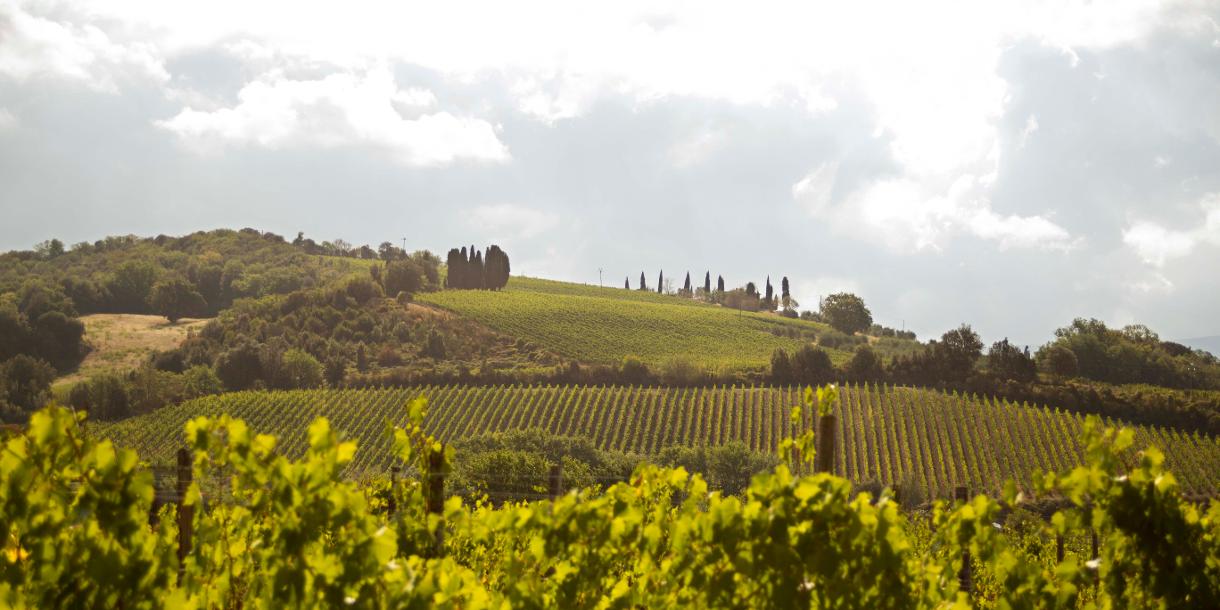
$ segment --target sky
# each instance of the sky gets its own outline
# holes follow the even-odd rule
[[[358,244],[389,241],[441,253],[458,244],[499,244],[511,255],[514,273],[597,284],[621,286],[625,278],[720,274],[731,287],[787,276],[802,308],[816,308],[819,297],[845,290],[862,296],[879,322],[929,338],[968,322],[989,342],[1005,338],[1037,347],[1075,317],[1096,317],[1116,326],[1144,322],[1169,340],[1220,333],[1220,2],[601,2],[163,2],[0,2],[0,249],[26,249],[53,236],[69,244],[119,234],[154,235],[242,227]]]

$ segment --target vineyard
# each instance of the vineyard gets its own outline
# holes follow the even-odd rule
[[[478,291],[452,290],[418,295],[418,299],[475,320],[505,334],[518,337],[561,355],[588,363],[619,364],[626,355],[638,356],[646,365],[656,366],[676,357],[688,357],[707,369],[765,369],[775,348],[793,351],[828,329],[823,325],[776,315],[747,312],[698,303],[694,300],[637,291],[607,289],[544,281],[513,278],[505,291]],[[833,362],[841,363],[850,356],[845,351],[829,350]]]
[[[445,442],[491,431],[537,428],[556,434],[591,438],[602,449],[654,454],[667,445],[721,445],[739,439],[755,450],[775,451],[781,440],[796,433],[789,418],[790,409],[801,402],[797,388],[730,388],[554,387],[447,387],[401,389],[244,392],[200,399],[96,429],[119,444],[136,448],[145,459],[166,464],[183,443],[182,429],[192,417],[226,414],[246,420],[254,430],[278,435],[282,452],[295,457],[306,451],[308,423],[321,415],[360,446],[348,472],[385,471],[391,460],[390,442],[384,433],[387,419],[400,426],[409,417],[404,407],[415,396],[426,395],[431,405],[423,428]],[[1063,471],[1083,461],[1083,416],[1005,402],[908,388],[842,387],[835,410],[839,442],[834,472],[858,483],[870,482],[916,489],[932,497],[948,497],[956,485],[996,494],[1009,478],[1024,488],[1032,487],[1034,471]],[[1213,495],[1220,486],[1220,443],[1215,439],[1162,428],[1134,427],[1135,445],[1160,447],[1185,492]]]

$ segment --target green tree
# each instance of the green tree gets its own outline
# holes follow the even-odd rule
[[[869,345],[859,345],[855,351],[852,357],[847,363],[845,371],[847,377],[851,380],[858,382],[880,381],[884,376],[884,368],[881,360]]]
[[[158,282],[152,287],[148,299],[153,312],[166,317],[172,324],[182,318],[201,315],[205,312],[207,305],[203,298],[191,283],[179,277],[175,277]]]
[[[1040,350],[1037,355],[1038,364],[1047,372],[1061,379],[1072,378],[1079,374],[1079,366],[1076,354],[1070,349],[1065,346],[1057,344],[1051,344]]]
[[[143,313],[148,311],[148,299],[159,272],[153,264],[146,261],[131,260],[120,265],[114,272],[107,283],[107,288],[112,297],[113,304],[117,311],[128,313]]]
[[[50,386],[55,377],[55,369],[44,361],[24,354],[20,354],[0,364],[0,386],[3,386],[7,402],[26,412],[32,411],[42,407],[50,398]]]
[[[320,386],[323,381],[323,368],[320,362],[310,354],[300,349],[293,348],[285,351],[281,359],[279,369],[279,386],[287,388],[314,388]]]
[[[830,325],[841,332],[852,334],[868,329],[872,324],[872,315],[860,297],[850,293],[836,293],[830,295],[823,300],[821,308],[821,315]]]
[[[386,295],[396,296],[401,292],[413,294],[419,291],[423,285],[424,272],[417,263],[409,258],[399,260],[392,260],[386,263],[386,269],[384,275],[384,291]]]
[[[196,365],[183,372],[183,390],[185,398],[194,398],[221,393],[225,390],[220,379],[211,367],[204,365]]]
[[[1036,366],[1027,349],[1022,350],[1013,345],[1006,338],[993,344],[990,348],[987,355],[987,370],[997,378],[1025,382],[1033,381],[1036,376]]]

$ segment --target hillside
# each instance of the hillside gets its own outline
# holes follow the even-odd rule
[[[388,467],[388,440],[384,435],[386,420],[402,425],[406,420],[405,403],[421,393],[431,400],[424,428],[444,441],[452,441],[490,431],[539,428],[554,434],[591,438],[602,449],[654,454],[667,445],[718,445],[741,439],[752,449],[774,451],[780,439],[791,432],[789,412],[800,400],[798,388],[742,388],[536,387],[449,387],[410,389],[243,392],[196,400],[96,429],[119,444],[133,447],[152,462],[168,462],[182,442],[182,428],[191,417],[226,413],[246,420],[256,431],[278,435],[281,450],[292,457],[303,454],[308,423],[322,415],[360,444],[353,471],[380,471]],[[946,497],[956,484],[996,493],[1004,480],[1013,479],[1028,488],[1034,470],[1062,470],[1081,462],[1083,417],[1044,409],[906,388],[845,387],[841,390],[837,423],[840,442],[835,471],[859,483],[872,482],[918,489],[928,496]],[[1160,428],[1136,427],[1136,446],[1156,445],[1165,451],[1168,464],[1188,492],[1214,494],[1220,482],[1220,444],[1216,440]]]
[[[446,291],[418,294],[418,299],[477,321],[500,332],[525,339],[555,353],[587,363],[616,364],[631,354],[653,368],[679,357],[686,357],[707,370],[734,369],[765,370],[775,349],[795,350],[833,332],[827,325],[765,313],[740,311],[685,298],[644,291],[597,287],[532,278],[512,277],[504,291]],[[878,347],[883,356],[914,348],[916,342],[889,340]],[[850,357],[849,350],[828,348],[833,363],[840,364]]]

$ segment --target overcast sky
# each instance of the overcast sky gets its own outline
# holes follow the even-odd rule
[[[576,2],[286,3],[125,1],[15,3],[0,0],[0,249],[24,249],[53,236],[70,243],[116,234],[180,234],[200,229],[245,227],[358,243],[401,242],[442,253],[453,245],[500,243],[512,256],[514,272],[558,279],[620,285],[625,277],[720,273],[732,287],[787,275],[803,307],[816,307],[818,296],[845,289],[863,296],[880,322],[931,336],[967,321],[989,342],[1006,336],[1036,346],[1077,315],[1148,324],[1168,339],[1220,333],[1220,3],[1067,2],[851,3]]]

